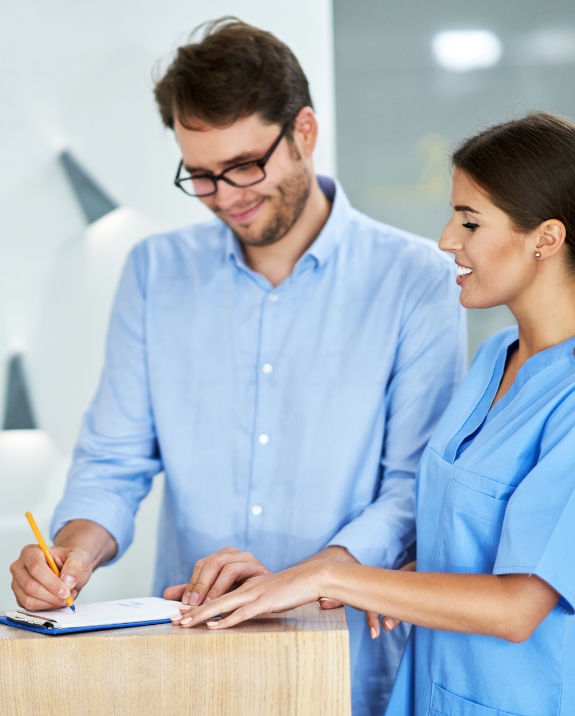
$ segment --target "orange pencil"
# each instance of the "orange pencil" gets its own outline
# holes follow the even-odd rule
[[[26,512],[25,515],[29,523],[48,564],[54,573],[59,577],[60,573],[48,547],[42,536],[31,512]],[[74,603],[72,598],[70,595],[65,601],[70,608],[75,611]]]

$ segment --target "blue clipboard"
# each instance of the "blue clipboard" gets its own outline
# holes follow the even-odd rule
[[[129,623],[116,624],[100,626],[65,628],[66,629],[48,628],[24,624],[13,621],[4,616],[0,616],[0,623],[4,624],[8,626],[33,632],[49,636],[56,636],[64,634],[70,634],[81,633],[91,631],[105,630],[162,624],[171,623],[171,619],[165,619],[152,621]]]

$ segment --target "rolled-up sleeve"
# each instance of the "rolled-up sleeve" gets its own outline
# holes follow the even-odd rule
[[[147,261],[146,246],[144,242],[138,245],[129,256],[121,278],[112,313],[107,341],[105,366],[96,395],[84,418],[63,498],[56,508],[51,525],[52,538],[68,522],[75,519],[92,520],[107,529],[119,545],[113,561],[119,558],[132,542],[134,530],[134,518],[140,502],[150,490],[153,478],[162,468],[156,437],[150,397],[146,352],[146,291]]]
[[[363,564],[387,568],[396,568],[406,560],[409,547],[415,542],[415,476],[420,457],[437,423],[462,379],[466,369],[466,318],[459,302],[459,290],[456,284],[453,267],[442,262],[435,279],[408,309],[402,321],[394,367],[385,395],[386,407],[385,433],[383,443],[380,487],[375,499],[357,518],[347,524],[331,539],[329,544],[343,546]]]

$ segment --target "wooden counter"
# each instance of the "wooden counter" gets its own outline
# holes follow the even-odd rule
[[[351,715],[348,632],[344,608],[322,612],[316,603],[289,612],[263,616],[221,632],[211,632],[205,627],[182,629],[170,624],[57,636],[48,636],[0,625],[0,711],[3,716],[345,716]]]

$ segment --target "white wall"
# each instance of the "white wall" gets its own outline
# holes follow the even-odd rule
[[[152,70],[158,61],[165,60],[197,24],[229,13],[274,33],[292,47],[308,77],[321,128],[316,160],[319,172],[335,173],[335,139],[331,0],[242,0],[183,1],[101,0],[97,3],[81,3],[70,0],[22,0],[5,6],[0,27],[0,353],[0,411],[4,403],[7,357],[16,350],[24,352],[34,410],[52,445],[40,467],[15,463],[0,444],[0,609],[12,606],[8,566],[31,536],[22,512],[32,508],[42,529],[47,531],[51,510],[60,496],[81,416],[97,385],[109,308],[121,266],[129,248],[148,233],[205,219],[206,209],[171,186],[179,155],[171,133],[161,126],[152,98]],[[121,562],[98,573],[81,598],[91,600],[148,594],[151,585],[156,523],[161,486],[159,481],[138,514],[136,542]],[[88,229],[57,159],[58,151],[67,147],[123,207]]]

